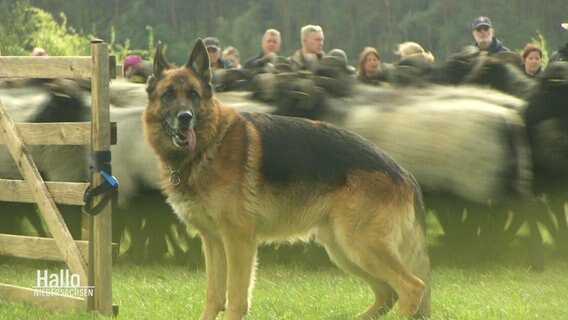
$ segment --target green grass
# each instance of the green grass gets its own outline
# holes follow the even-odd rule
[[[466,255],[449,253],[447,248],[438,244],[436,234],[431,238],[432,276],[432,301],[433,319],[524,319],[568,319],[568,259],[555,255],[549,247],[546,252],[546,268],[544,272],[533,272],[526,266],[526,248],[515,243],[502,255],[487,260],[468,259]],[[326,262],[314,266],[314,260],[321,260],[321,252],[310,250],[311,254],[301,254],[285,263],[278,263],[274,257],[274,251],[265,249],[260,252],[260,260],[250,313],[247,319],[351,319],[371,303],[372,296],[367,286],[358,280],[345,274]],[[113,271],[113,302],[120,307],[118,319],[198,319],[204,301],[205,279],[202,267],[191,271],[188,267],[171,264],[140,266],[119,260]],[[10,260],[0,265],[0,282],[30,287],[35,283],[36,270],[47,268],[55,270],[65,267],[61,264],[15,260]],[[86,313],[57,313],[28,305],[0,302],[0,319],[98,319],[103,317]],[[392,312],[386,319],[398,319]]]
[[[555,258],[541,274],[530,271],[523,265],[500,264],[490,263],[468,267],[445,264],[434,266],[432,278],[432,299],[433,319],[568,319],[568,262]],[[268,263],[259,267],[249,319],[349,319],[368,305],[372,297],[366,285],[334,268],[325,266],[320,269],[308,268],[301,265],[283,265]],[[202,270],[189,271],[186,267],[171,265],[138,266],[123,263],[116,266],[113,275],[113,301],[120,306],[119,319],[197,319],[203,304],[205,279]],[[0,319],[88,319],[99,318],[88,314],[56,313],[27,305],[0,302]],[[0,277],[5,281],[31,287],[35,280],[35,270],[46,265],[27,262],[19,262],[0,266]],[[397,319],[393,314],[386,319]],[[56,269],[55,264],[49,267]]]

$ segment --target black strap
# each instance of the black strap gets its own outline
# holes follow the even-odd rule
[[[103,178],[103,183],[92,189],[92,180],[90,185],[86,190],[83,199],[85,203],[83,210],[84,212],[93,216],[99,214],[109,201],[116,202],[118,194],[118,180],[112,175],[111,158],[111,151],[92,151],[90,157],[90,170],[92,174],[99,173]],[[101,201],[95,205],[93,202],[94,197],[98,196],[103,195]]]
[[[89,163],[91,172],[96,172],[105,171],[112,175],[111,164],[111,151],[91,151],[90,155],[90,159]]]

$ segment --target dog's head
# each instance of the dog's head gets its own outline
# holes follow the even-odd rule
[[[149,102],[144,113],[144,118],[147,125],[153,124],[153,128],[161,131],[152,133],[161,137],[178,150],[194,151],[197,143],[195,133],[201,118],[205,116],[204,107],[212,97],[213,91],[211,83],[211,74],[207,50],[202,40],[198,38],[187,63],[181,67],[175,67],[168,62],[163,53],[161,43],[158,43],[153,63],[153,74],[148,78],[147,87]],[[160,145],[166,141],[158,141]]]

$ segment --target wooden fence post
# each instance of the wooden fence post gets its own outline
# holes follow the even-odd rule
[[[92,282],[94,286],[94,297],[89,303],[89,309],[97,311],[103,315],[112,316],[112,243],[111,202],[109,202],[99,214],[91,218],[90,235],[91,256],[89,263],[89,274],[93,276]],[[110,79],[108,45],[101,40],[96,39],[91,41],[92,71],[92,125],[91,129],[92,135],[91,140],[92,152],[103,151],[109,151],[111,142],[110,131],[110,117],[109,106],[110,102],[109,85]],[[92,188],[96,187],[105,181],[99,173],[92,173]],[[95,204],[100,202],[102,195],[94,199]]]

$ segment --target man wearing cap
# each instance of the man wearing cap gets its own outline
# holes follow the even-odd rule
[[[549,60],[549,63],[555,61],[568,61],[568,41],[566,44],[553,54]],[[568,30],[568,22],[566,22],[561,24],[561,27],[566,30]]]
[[[231,65],[229,61],[226,60],[221,57],[221,46],[220,42],[217,38],[213,37],[208,37],[203,40],[205,45],[206,46],[210,61],[210,66],[212,71],[219,69],[231,69]]]
[[[495,36],[495,31],[489,18],[484,16],[479,17],[475,18],[472,24],[472,33],[474,38],[476,42],[474,45],[478,47],[481,51],[485,51],[490,55],[498,53],[511,52],[508,48],[503,45]]]

